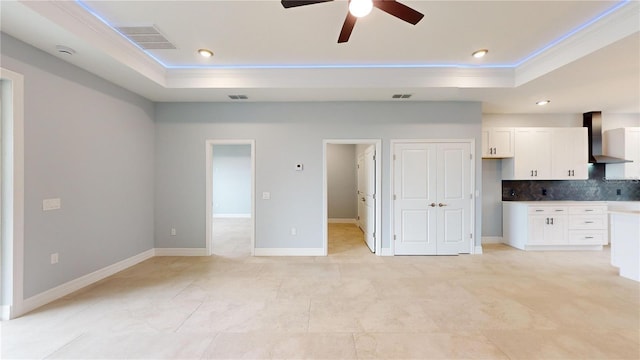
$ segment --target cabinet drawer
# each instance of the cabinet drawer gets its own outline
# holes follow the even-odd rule
[[[584,215],[602,214],[606,214],[607,212],[607,206],[605,205],[598,205],[594,206],[573,206],[569,207],[569,214]]]
[[[607,229],[607,215],[574,215],[569,217],[569,229]]]
[[[544,215],[558,214],[558,215],[567,213],[567,207],[561,206],[529,206],[528,209],[528,213],[531,214],[546,214]]]
[[[607,244],[608,240],[607,238],[606,231],[588,231],[570,230],[568,238],[569,244],[576,245],[596,245]]]

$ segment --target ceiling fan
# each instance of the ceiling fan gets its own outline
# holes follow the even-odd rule
[[[356,22],[357,18],[367,15],[373,7],[375,7],[389,14],[414,25],[418,23],[425,15],[409,7],[394,0],[349,0],[349,11],[343,25],[338,39],[338,43],[343,43],[348,41]],[[280,0],[284,8],[289,8],[328,2],[334,0]]]

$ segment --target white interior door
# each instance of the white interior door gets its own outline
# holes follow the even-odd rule
[[[363,232],[365,232],[366,223],[365,220],[365,202],[366,198],[364,197],[365,189],[365,178],[364,173],[365,169],[364,160],[364,153],[357,155],[357,217],[358,215],[357,221],[358,225]]]
[[[469,143],[428,143],[398,143],[394,147],[394,252],[398,255],[451,255],[471,252],[470,226],[471,204],[471,164]]]
[[[470,176],[470,145],[466,143],[442,143],[437,145],[437,199],[438,210],[436,214],[437,230],[437,255],[452,255],[460,253],[470,253],[470,207],[471,203]]]
[[[364,169],[363,173],[364,177],[364,189],[363,193],[364,201],[364,210],[365,218],[364,222],[365,226],[363,230],[365,238],[365,242],[372,252],[375,252],[375,188],[376,190],[375,181],[375,147],[372,145],[365,150],[364,157]]]
[[[435,144],[419,143],[395,144],[394,153],[395,160],[394,165],[394,241],[395,255],[430,255],[436,253],[436,149]]]

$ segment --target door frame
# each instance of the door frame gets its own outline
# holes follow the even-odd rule
[[[205,234],[206,252],[207,256],[212,255],[213,247],[213,193],[213,153],[214,145],[250,145],[251,151],[251,229],[250,233],[251,239],[251,256],[254,256],[255,250],[255,227],[256,222],[255,217],[255,139],[207,139],[205,144],[206,174],[206,186],[205,203],[206,209],[205,213],[206,219],[206,229]]]
[[[390,246],[389,251],[391,256],[395,256],[395,249],[394,230],[395,226],[394,193],[395,167],[393,161],[395,144],[412,143],[425,143],[429,144],[442,143],[467,143],[470,147],[471,163],[469,175],[470,179],[469,191],[471,196],[470,203],[470,217],[469,222],[470,230],[472,235],[470,240],[470,254],[476,254],[477,250],[475,245],[475,241],[477,236],[475,226],[475,213],[476,201],[475,178],[476,168],[475,139],[469,139],[390,139],[389,159],[391,159],[390,172],[390,186],[389,199],[391,206],[389,207],[390,213],[390,221],[389,232]]]
[[[24,313],[24,293],[23,289],[24,273],[24,75],[0,67],[0,88],[4,103],[1,119],[2,123],[2,168],[1,172],[2,178],[2,220],[0,249],[1,283],[4,302],[0,301],[1,308],[0,317],[4,320],[14,319]]]
[[[376,182],[375,189],[376,196],[375,201],[375,219],[376,223],[375,230],[376,235],[375,242],[375,254],[381,256],[382,241],[381,222],[381,204],[382,194],[381,190],[382,146],[382,139],[323,139],[323,179],[323,204],[322,217],[323,247],[323,256],[328,256],[328,201],[327,156],[327,147],[331,144],[354,145],[375,145],[376,156],[374,162],[376,167],[375,174],[375,178]]]

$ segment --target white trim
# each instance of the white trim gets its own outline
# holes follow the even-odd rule
[[[4,248],[1,252],[3,270],[8,273],[2,275],[7,282],[2,284],[8,302],[8,311],[3,308],[2,315],[3,320],[12,319],[19,315],[24,301],[23,285],[24,273],[24,75],[0,67],[0,77],[2,81],[1,90],[6,105],[9,101],[11,105],[9,109],[3,108],[3,113],[8,114],[7,119],[3,119],[2,144],[2,172],[3,176],[2,187],[3,196],[2,203],[3,208],[1,212],[3,224],[1,237]]]
[[[601,245],[525,245],[525,251],[601,251],[604,247]]]
[[[481,239],[481,243],[484,244],[499,244],[503,243],[503,237],[501,236],[483,236]]]
[[[254,256],[326,256],[325,249],[323,248],[255,248]]]
[[[474,254],[482,254],[481,245],[475,245],[476,231],[475,227],[476,225],[475,217],[476,213],[476,195],[475,182],[476,163],[481,160],[476,157],[475,142],[474,138],[468,139],[391,139],[389,148],[390,170],[390,183],[389,200],[390,220],[389,233],[390,245],[389,252],[391,256],[395,255],[394,226],[394,201],[393,197],[394,193],[394,171],[395,167],[393,162],[394,152],[394,148],[396,144],[413,143],[468,143],[470,147],[471,162],[470,175],[470,191],[472,195],[470,202],[470,230],[472,235],[470,239],[470,252]]]
[[[328,221],[328,223],[342,223],[353,224],[357,224],[357,220],[356,219],[342,218],[329,218]]]
[[[322,151],[323,161],[322,183],[323,189],[322,233],[323,239],[323,256],[328,256],[328,193],[327,178],[328,174],[327,167],[327,144],[338,144],[375,145],[376,154],[375,161],[376,169],[375,173],[376,179],[376,187],[375,191],[376,195],[375,204],[376,208],[375,213],[376,222],[375,231],[376,235],[375,254],[381,257],[382,241],[382,233],[381,229],[382,217],[382,206],[381,202],[382,196],[382,141],[381,139],[323,139]]]
[[[476,245],[474,249],[474,250],[473,254],[483,254],[483,250],[482,245]]]
[[[394,256],[393,249],[391,248],[381,248],[380,256]]]
[[[150,258],[154,256],[154,249],[150,249],[141,253],[98,270],[70,281],[58,286],[26,299],[19,310],[19,315],[24,314],[37,308],[60,298],[103,279]]]
[[[208,256],[208,250],[205,248],[154,248],[154,256]]]
[[[7,305],[1,305],[0,308],[0,315],[2,320],[8,320],[12,317],[10,317],[11,313],[11,306]]]
[[[250,218],[252,217],[250,213],[246,214],[215,214],[214,213],[213,218]]]
[[[212,255],[212,223],[213,213],[212,209],[213,205],[213,168],[212,164],[213,158],[213,145],[250,145],[251,151],[251,213],[249,217],[252,219],[250,235],[251,237],[251,255],[255,256],[255,170],[256,166],[255,159],[255,140],[251,139],[207,139],[205,142],[205,197],[204,201],[205,205],[205,233],[206,255]]]

